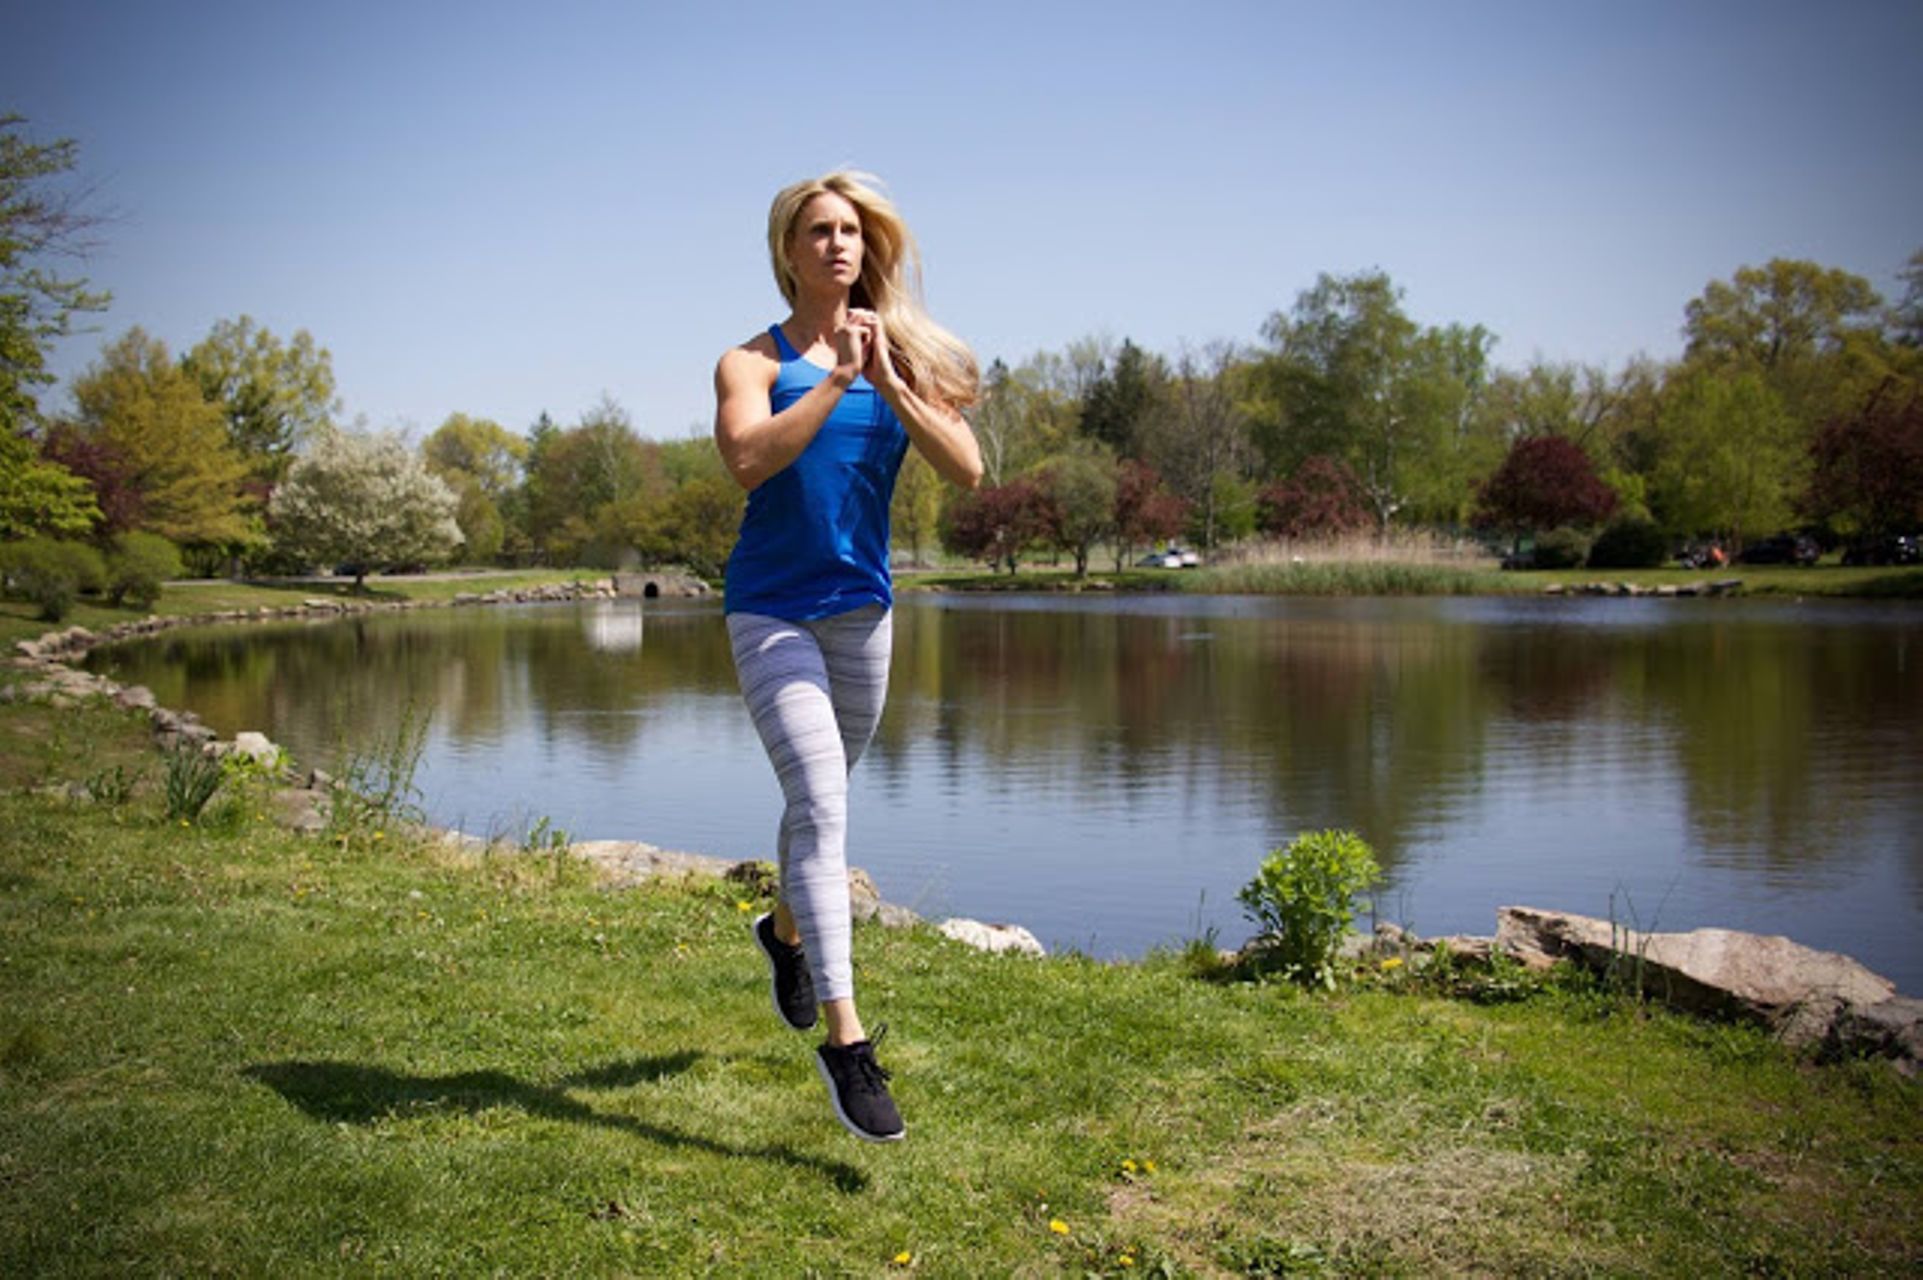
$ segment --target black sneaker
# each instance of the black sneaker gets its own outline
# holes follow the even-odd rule
[[[764,913],[753,922],[753,933],[770,966],[773,1008],[786,1024],[797,1031],[804,1031],[816,1026],[818,1012],[810,969],[801,947],[788,945],[775,934],[773,913]]]
[[[831,1103],[840,1122],[857,1137],[870,1142],[896,1141],[905,1137],[905,1126],[885,1084],[890,1075],[875,1060],[874,1048],[885,1033],[885,1026],[878,1030],[875,1038],[840,1047],[824,1044],[817,1049],[818,1068],[828,1087]]]

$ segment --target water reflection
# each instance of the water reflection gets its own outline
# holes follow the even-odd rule
[[[1923,989],[1923,961],[1911,940],[1923,918],[1923,683],[1915,669],[1923,612],[1910,607],[1699,601],[1347,601],[921,598],[900,608],[890,710],[856,780],[854,852],[893,896],[930,909],[1025,920],[1050,940],[1127,953],[1213,927],[1242,936],[1232,895],[1265,849],[1308,827],[1354,826],[1375,844],[1418,928],[1487,930],[1499,901],[1529,900],[1603,914],[1615,897],[1664,928],[1710,923],[1778,932],[1864,956],[1912,989]],[[164,704],[193,707],[223,732],[260,728],[310,762],[393,731],[411,703],[434,718],[422,781],[441,820],[499,829],[502,814],[544,814],[581,836],[624,836],[736,856],[766,856],[775,817],[775,786],[739,704],[721,619],[714,606],[617,601],[572,607],[446,610],[169,635],[95,657],[122,679],[150,685]]]

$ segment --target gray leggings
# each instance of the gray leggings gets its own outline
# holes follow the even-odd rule
[[[813,621],[791,622],[753,613],[730,613],[726,619],[739,681],[752,719],[786,800],[777,838],[782,898],[796,919],[811,966],[818,1000],[853,998],[849,890],[845,852],[848,775],[875,731],[885,703],[891,646],[891,613],[878,604]]]

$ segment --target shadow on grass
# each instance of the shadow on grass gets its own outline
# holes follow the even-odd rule
[[[474,1071],[442,1076],[410,1076],[383,1067],[344,1062],[288,1061],[250,1065],[242,1073],[270,1087],[317,1121],[366,1125],[431,1112],[476,1114],[498,1107],[514,1107],[537,1117],[612,1128],[670,1147],[692,1148],[723,1156],[775,1161],[821,1174],[844,1192],[864,1191],[869,1180],[861,1170],[842,1162],[810,1156],[782,1144],[736,1145],[687,1133],[626,1116],[603,1113],[567,1095],[568,1088],[616,1088],[656,1082],[688,1070],[702,1055],[690,1052],[625,1060],[566,1077],[552,1086],[528,1083],[500,1071]]]

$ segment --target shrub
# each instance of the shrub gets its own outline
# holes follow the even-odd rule
[[[1667,540],[1660,529],[1652,520],[1631,516],[1614,520],[1596,540],[1590,549],[1587,561],[1588,567],[1630,569],[1662,567],[1667,558]]]
[[[1534,541],[1533,566],[1538,569],[1558,569],[1573,568],[1583,564],[1588,552],[1588,543],[1582,534],[1572,528],[1562,527],[1541,535]]]
[[[1265,959],[1287,979],[1307,985],[1334,986],[1336,952],[1352,921],[1356,896],[1379,881],[1379,867],[1371,847],[1354,832],[1331,830],[1300,835],[1285,849],[1271,850],[1256,875],[1238,894],[1238,899],[1263,929]]]
[[[159,535],[140,531],[130,531],[117,539],[108,563],[107,583],[110,601],[117,606],[125,601],[144,608],[150,606],[158,599],[163,581],[179,577],[183,570],[181,558],[174,544]]]
[[[100,590],[105,580],[105,565],[98,551],[86,544],[35,537],[0,548],[0,575],[4,575],[11,591],[41,606],[43,620],[58,622],[66,616],[79,592]]]

